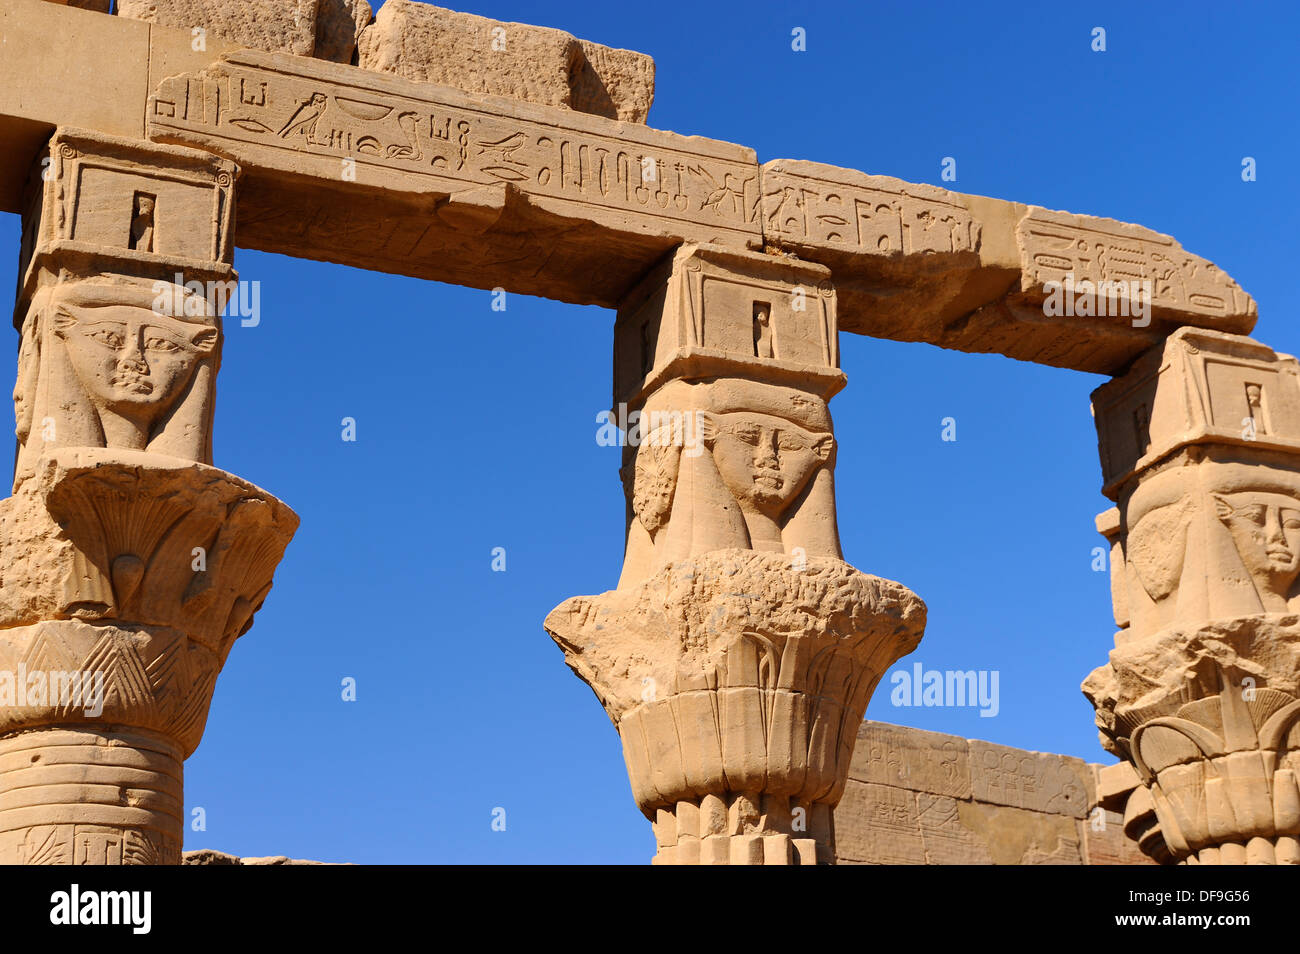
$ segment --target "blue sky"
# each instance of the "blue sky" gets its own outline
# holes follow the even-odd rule
[[[217,687],[204,742],[186,766],[186,806],[205,808],[207,831],[186,831],[186,848],[357,862],[648,862],[654,839],[632,802],[617,737],[590,690],[570,673],[540,623],[564,598],[613,588],[621,565],[623,504],[617,449],[597,446],[595,415],[609,404],[613,312],[510,295],[505,313],[492,311],[490,293],[239,250],[240,277],[262,283],[259,327],[227,326],[215,431],[216,463],[285,499],[304,521],[252,631],[237,643]],[[536,23],[654,55],[658,72],[650,126],[746,144],[766,159],[804,158],[938,185],[942,157],[957,158],[956,190],[1138,222],[1174,236],[1233,275],[1260,303],[1256,337],[1284,352],[1296,352],[1298,212],[1295,54],[1297,15],[1283,3],[1016,4],[882,3],[536,4],[496,0],[457,7],[499,19]],[[846,558],[861,570],[904,582],[929,604],[928,633],[904,667],[998,670],[1001,699],[995,719],[968,708],[894,708],[884,681],[868,717],[1104,762],[1079,683],[1113,645],[1107,576],[1091,570],[1095,515],[1105,508],[1088,399],[1100,376],[843,334],[842,363],[850,385],[834,402],[840,526]],[[1,216],[0,237],[17,250],[17,217]],[[941,441],[941,419],[957,418],[957,442]],[[341,418],[357,419],[357,442],[341,441]],[[1107,29],[1107,52],[1089,49],[1094,26]],[[807,52],[790,50],[792,28],[807,30]],[[1244,156],[1257,159],[1258,181],[1241,181]],[[507,572],[492,572],[492,548],[506,548]],[[357,701],[341,700],[343,678],[357,680]],[[0,261],[0,281],[13,281],[14,256]],[[496,807],[506,809],[506,831],[490,827]]]

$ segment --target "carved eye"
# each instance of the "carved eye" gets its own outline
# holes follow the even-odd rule
[[[1238,512],[1242,517],[1260,526],[1264,525],[1266,517],[1266,508],[1261,505],[1254,505],[1241,508]]]
[[[1281,516],[1282,524],[1285,529],[1290,530],[1300,529],[1300,512],[1292,510],[1283,510]]]
[[[125,344],[125,336],[121,333],[110,328],[98,328],[87,332],[88,336],[109,348],[115,350],[120,350]]]
[[[778,446],[780,450],[790,452],[803,451],[808,449],[808,445],[806,441],[794,434],[782,433],[779,438]]]
[[[182,349],[176,343],[166,338],[158,336],[149,336],[146,340],[146,347],[149,351],[169,354],[178,352]]]

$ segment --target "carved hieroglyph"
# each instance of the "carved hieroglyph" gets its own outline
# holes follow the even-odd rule
[[[528,71],[497,70],[530,28],[419,8],[439,24],[425,40],[399,28],[377,45],[388,73],[294,55],[239,51],[212,35],[205,54],[193,50],[190,31],[25,0],[23,16],[0,20],[0,41],[16,76],[57,76],[48,83],[0,85],[0,148],[15,155],[32,155],[41,130],[74,122],[108,133],[190,145],[236,161],[245,173],[238,195],[242,246],[453,283],[616,308],[669,249],[688,241],[789,252],[831,268],[844,316],[840,330],[1115,375],[1184,323],[1244,335],[1254,327],[1256,305],[1224,272],[1153,230],[799,160],[775,159],[760,166],[752,149],[604,118],[638,111],[651,63],[641,55],[580,43],[585,63],[563,86],[554,67],[535,64],[573,108],[463,92],[438,82],[520,93],[538,80]],[[1129,282],[1150,283],[1150,315],[1046,314],[1047,283],[1072,276],[1084,286],[1125,285],[1113,302],[1131,305]],[[506,50],[444,54],[458,33],[452,21],[476,24],[464,36],[492,40],[494,25],[506,30]],[[0,168],[0,210],[20,210],[12,165]],[[169,8],[205,9],[217,0],[169,0]],[[382,11],[411,8],[391,0]]]
[[[1114,374],[1181,324],[1207,326],[1223,332],[1249,333],[1256,317],[1255,303],[1230,277],[1205,259],[1186,252],[1173,238],[1136,225],[987,198],[811,162],[781,159],[764,163],[761,174],[764,242],[831,267],[846,319],[842,328],[875,336],[928,342],[963,351],[992,352],[1052,365]],[[1043,306],[1054,282],[1089,294],[1076,314],[1049,316]]]
[[[184,816],[181,763],[199,745],[218,674],[236,638],[246,632],[269,592],[275,569],[298,523],[281,501],[210,464],[215,377],[219,366],[221,295],[209,294],[211,281],[234,277],[229,267],[232,165],[182,150],[64,130],[50,141],[50,176],[35,175],[24,235],[25,276],[19,295],[19,374],[14,396],[19,452],[12,496],[0,502],[0,862],[59,864],[179,864]]]
[[[834,862],[832,811],[843,791],[858,726],[875,685],[890,664],[917,645],[924,627],[925,605],[902,585],[860,573],[842,560],[836,526],[833,475],[836,444],[827,400],[844,385],[838,362],[835,295],[825,268],[789,259],[708,246],[684,246],[653,271],[621,308],[615,329],[615,413],[629,424],[622,471],[628,503],[626,558],[618,589],[600,596],[571,598],[545,621],[574,671],[594,689],[620,733],[635,801],[656,829],[657,863],[806,864]]]
[[[1130,797],[1126,824],[1154,858],[1189,863],[1300,863],[1300,800],[1292,754],[1300,735],[1291,736],[1300,701],[1300,486],[1300,364],[1247,338],[1185,328],[1093,395],[1106,491],[1119,507],[1097,523],[1117,551],[1112,567],[1117,633],[1109,664],[1090,674],[1083,687],[1095,707],[1104,745],[1133,763],[1140,786]]]

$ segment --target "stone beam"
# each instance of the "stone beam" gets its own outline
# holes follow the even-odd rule
[[[845,317],[841,330],[900,340],[921,341],[961,351],[1003,354],[1020,360],[1101,373],[1115,373],[1184,324],[1230,333],[1247,334],[1256,322],[1256,304],[1231,278],[1204,259],[1186,252],[1173,238],[1136,225],[941,189],[805,161],[775,160],[762,166],[763,230],[766,245],[831,267]]]
[[[509,289],[582,303],[612,304],[669,249],[685,241],[758,246],[762,235],[753,213],[758,201],[758,166],[752,149],[502,98],[476,97],[458,90],[284,54],[242,51],[203,70],[165,79],[148,102],[148,135],[155,141],[187,145],[239,159],[247,179],[241,194],[240,241],[247,246],[468,285]]]
[[[97,132],[195,147],[236,161],[243,171],[238,208],[241,246],[432,279],[615,308],[675,246],[698,243],[792,256],[827,266],[844,305],[846,331],[1115,375],[1182,325],[1246,335],[1256,322],[1256,304],[1231,278],[1166,235],[1134,225],[957,192],[810,162],[782,159],[759,165],[752,149],[580,112],[594,94],[580,84],[532,90],[518,65],[498,75],[433,68],[449,35],[480,36],[481,18],[421,8],[417,42],[390,56],[400,5],[360,32],[365,68],[283,53],[234,49],[268,40],[207,38],[205,51],[194,51],[189,31],[33,0],[0,0],[0,43],[9,80],[0,89],[0,208],[17,212],[29,162],[56,125],[78,125]],[[627,81],[611,114],[639,117],[652,90],[639,55],[603,48],[602,82]],[[506,23],[517,44],[590,60],[595,46],[558,33]],[[27,83],[22,76],[59,76],[59,82]]]

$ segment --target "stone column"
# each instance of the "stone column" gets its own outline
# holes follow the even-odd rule
[[[18,445],[12,496],[0,502],[0,863],[179,864],[184,820],[181,765],[201,740],[215,681],[234,640],[248,630],[297,523],[296,515],[268,493],[211,465],[212,418],[222,333],[220,309],[234,285],[231,237],[235,166],[206,153],[62,129],[34,167],[26,209],[15,321],[21,335],[15,403]]]
[[[838,364],[835,294],[826,268],[789,258],[698,245],[679,248],[626,298],[615,326],[615,415],[629,424],[622,476],[627,502],[626,559],[615,591],[568,600],[549,615],[545,625],[575,672],[593,688],[620,734],[634,799],[654,827],[659,864],[809,864],[834,862],[832,811],[843,791],[859,723],[878,680],[894,661],[917,646],[926,620],[924,603],[902,585],[864,574],[843,561],[835,522],[835,440],[827,402],[846,382]]]
[[[1082,687],[1096,708],[1103,746],[1133,764],[1137,786],[1128,798],[1125,825],[1156,860],[1189,864],[1300,863],[1300,751],[1300,586],[1300,363],[1245,337],[1185,328],[1093,394],[1106,494],[1118,503],[1097,524],[1113,545],[1112,584],[1118,630],[1109,663],[1091,674]]]

